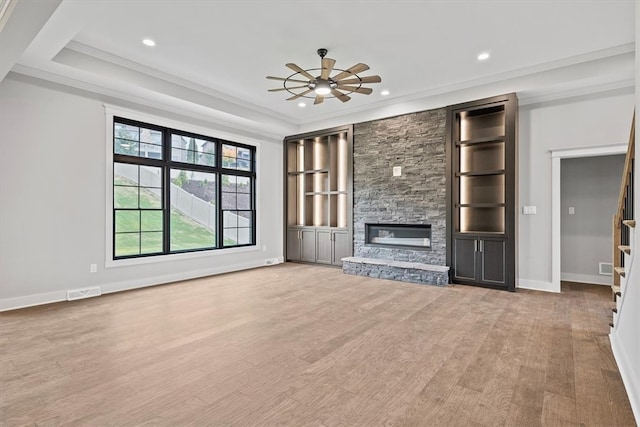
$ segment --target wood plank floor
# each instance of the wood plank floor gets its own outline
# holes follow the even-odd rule
[[[339,269],[289,263],[276,266],[0,314],[0,421],[1,425],[174,426],[270,426],[281,425],[304,426],[634,426],[634,420],[607,338],[611,304],[609,288],[566,283],[562,295],[520,290],[517,294],[465,286],[429,287],[341,274]]]

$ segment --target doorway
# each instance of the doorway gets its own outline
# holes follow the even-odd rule
[[[560,292],[561,288],[562,272],[562,234],[561,230],[562,216],[562,159],[592,158],[604,156],[625,155],[627,148],[627,144],[617,144],[604,146],[584,148],[551,150],[552,160],[552,287],[551,292]]]

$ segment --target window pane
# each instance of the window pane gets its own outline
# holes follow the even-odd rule
[[[237,168],[238,170],[249,171],[251,170],[250,163],[249,161],[245,160],[238,159],[237,162]]]
[[[141,143],[140,146],[140,157],[152,158],[157,159],[162,159],[162,146],[160,145]]]
[[[237,156],[235,156],[239,159],[243,159],[249,161],[251,158],[251,153],[249,149],[240,147],[237,147]]]
[[[237,192],[240,193],[250,193],[251,189],[250,185],[251,181],[249,177],[237,177]]]
[[[157,253],[163,251],[162,237],[162,232],[140,232],[140,238],[141,252],[142,254]]]
[[[216,246],[215,231],[217,222],[216,207],[216,174],[210,173],[172,169],[171,174],[171,224],[170,245],[172,251],[191,249],[209,248]]]
[[[252,209],[251,208],[251,199],[249,194],[238,194],[237,199],[237,209],[246,210]]]
[[[252,229],[250,228],[239,228],[238,231],[238,243],[239,245],[252,243]]]
[[[139,166],[131,164],[121,163],[114,163],[114,184],[119,185],[130,185],[137,186],[139,181],[138,170]]]
[[[140,237],[139,233],[125,233],[121,234],[115,234],[115,257],[134,255],[140,255]]]
[[[159,159],[163,159],[162,142],[162,132],[156,130],[129,125],[115,123],[114,128],[114,152],[118,154],[123,154],[133,156]]]
[[[121,154],[137,156],[139,149],[137,141],[133,141],[122,139],[115,139],[114,146],[114,152],[117,154]]]
[[[212,141],[179,135],[174,134],[171,139],[172,149],[172,160],[180,162],[210,166],[216,166],[215,151],[216,143]]]
[[[236,228],[238,225],[238,218],[237,211],[225,211],[227,210],[223,211],[223,227],[226,228]]]
[[[138,187],[122,186],[114,186],[114,208],[125,208],[138,209]]]
[[[124,211],[115,211],[116,221],[116,225],[115,227],[116,233],[125,232],[140,232],[140,211],[136,210],[128,210]]]
[[[139,174],[140,178],[140,185],[143,187],[147,187],[162,188],[162,179],[161,168],[157,167],[144,166],[140,166]]]
[[[224,246],[233,246],[237,245],[238,236],[237,232],[237,228],[228,228],[230,229],[225,228],[224,231]]]
[[[140,212],[140,231],[163,231],[163,214],[161,210],[155,211],[150,211],[146,210]]]

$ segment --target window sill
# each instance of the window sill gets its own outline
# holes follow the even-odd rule
[[[218,249],[184,253],[168,254],[135,258],[121,259],[117,260],[109,259],[105,260],[105,268],[109,268],[148,264],[186,260],[209,257],[213,258],[229,254],[246,253],[259,251],[259,245],[247,246],[234,248]]]

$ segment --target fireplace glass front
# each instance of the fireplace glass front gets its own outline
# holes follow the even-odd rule
[[[365,244],[369,246],[395,247],[400,248],[408,248],[422,250],[431,248],[431,225],[427,224],[365,224]]]

